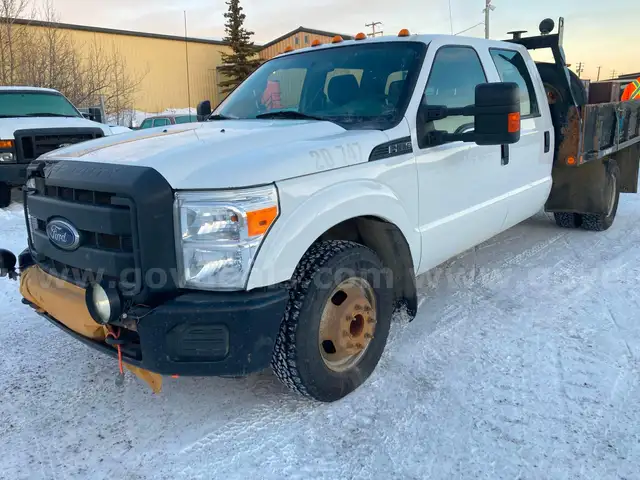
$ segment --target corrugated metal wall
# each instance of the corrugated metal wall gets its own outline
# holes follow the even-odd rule
[[[103,47],[106,52],[111,52],[115,48],[126,61],[128,73],[133,77],[143,78],[135,98],[134,109],[146,112],[159,112],[167,109],[195,107],[199,101],[207,99],[215,106],[222,99],[216,84],[216,67],[221,64],[221,52],[231,52],[228,46],[192,41],[187,42],[190,76],[191,99],[188,98],[187,77],[186,69],[187,61],[185,41],[79,30],[65,30],[73,39],[78,48],[86,49],[95,42]],[[28,28],[42,28],[35,25]]]
[[[284,52],[285,48],[290,47],[296,49],[309,47],[314,40],[318,40],[323,43],[327,43],[331,41],[333,37],[326,36],[309,33],[303,31],[289,37],[264,49],[260,53],[260,58],[265,60],[272,58],[277,55]]]

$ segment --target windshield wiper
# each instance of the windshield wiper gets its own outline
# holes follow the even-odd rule
[[[37,113],[30,113],[23,116],[28,117],[61,117],[76,118],[80,118],[74,115],[68,115],[55,113],[47,112],[39,112]]]
[[[255,119],[267,119],[271,118],[276,119],[292,119],[311,120],[324,121],[327,119],[323,118],[309,115],[296,111],[284,110],[280,111],[269,112],[257,115],[256,115]]]
[[[238,118],[230,117],[220,114],[213,114],[206,119],[209,120],[234,120]]]

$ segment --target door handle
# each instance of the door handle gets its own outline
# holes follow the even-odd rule
[[[509,145],[505,144],[504,144],[502,145],[501,146],[501,163],[503,166],[509,164]]]
[[[550,150],[550,133],[549,131],[545,131],[544,134],[544,153],[548,153]]]

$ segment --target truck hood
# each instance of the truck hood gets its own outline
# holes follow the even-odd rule
[[[21,118],[0,118],[0,139],[7,140],[14,139],[14,132],[19,130],[32,129],[55,128],[101,128],[106,136],[112,134],[111,129],[106,125],[88,120],[83,118],[59,117],[25,117]]]
[[[232,188],[271,183],[276,181],[343,167],[368,161],[370,153],[374,147],[389,140],[383,132],[371,130],[349,131],[331,122],[298,120],[231,120],[169,126],[121,134],[60,149],[45,155],[42,159],[94,162],[151,167],[163,175],[173,189],[207,189]]]

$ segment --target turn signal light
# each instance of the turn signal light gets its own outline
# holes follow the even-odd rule
[[[313,40],[313,42],[311,44],[312,47],[315,47],[321,45],[321,44],[320,40],[316,39],[317,40]]]
[[[363,40],[367,38],[366,34],[362,32],[360,32],[355,36],[355,40]]]
[[[251,237],[264,234],[269,228],[277,216],[278,210],[276,206],[250,212],[247,212],[247,219],[248,235]]]
[[[12,149],[14,146],[14,141],[12,140],[0,140],[0,149]]]
[[[342,36],[338,35],[337,35],[333,37],[332,42],[333,43],[341,43],[343,40]]]
[[[294,50],[292,46],[288,46],[284,49],[284,53],[286,53],[290,52]]]
[[[511,133],[515,133],[519,131],[521,127],[520,124],[521,120],[520,115],[520,113],[510,113],[508,116],[508,132]]]
[[[403,29],[398,33],[398,37],[405,37],[410,36],[410,33],[408,29]]]
[[[576,165],[577,162],[575,157],[574,157],[571,156],[567,158],[566,163],[571,166]]]

